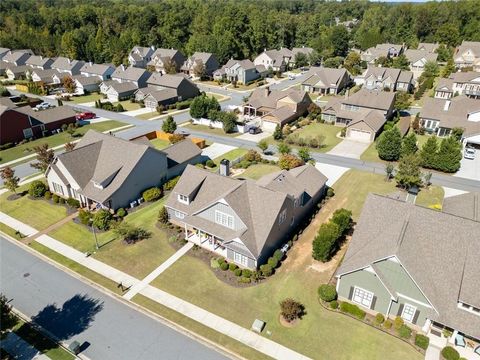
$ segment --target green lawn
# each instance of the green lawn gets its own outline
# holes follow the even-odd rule
[[[246,154],[248,150],[241,148],[236,148],[214,159],[213,160],[216,166],[210,169],[213,171],[217,170],[218,167],[222,159],[226,159],[230,161],[236,160],[237,158],[241,157]]]
[[[334,270],[320,272],[312,270],[311,241],[319,223],[305,231],[290,253],[289,257],[275,275],[265,283],[247,288],[232,287],[217,279],[207,264],[200,260],[188,255],[183,257],[151,283],[153,285],[249,329],[255,319],[261,319],[267,322],[266,330],[271,332],[270,338],[307,356],[318,359],[385,359],[385,348],[389,353],[389,359],[421,359],[422,357],[407,344],[351,318],[325,310],[319,305],[317,297],[317,287],[331,276]],[[336,194],[319,213],[320,223],[326,220],[335,209],[342,207],[351,208],[355,220],[357,217],[368,193],[373,191],[386,194],[396,191],[394,182],[385,183],[382,176],[350,170],[335,185]],[[288,297],[293,297],[305,305],[307,314],[294,328],[285,328],[279,322],[279,302]]]
[[[160,149],[160,150],[165,148],[171,145],[169,141],[157,138],[157,139],[150,140],[150,141],[155,148]]]
[[[207,126],[203,125],[199,125],[189,124],[181,127],[184,128],[207,133],[214,135],[226,136],[231,137],[235,137],[239,135],[241,134],[237,132],[235,133],[225,133],[223,129],[219,128],[211,128]]]
[[[248,167],[244,172],[237,176],[244,178],[249,178],[255,180],[257,180],[264,176],[273,172],[279,171],[280,169],[279,167],[275,165],[265,164],[256,164]]]
[[[58,204],[52,204],[43,199],[33,200],[29,199],[28,194],[16,200],[7,200],[7,197],[12,194],[10,191],[0,195],[0,211],[38,230],[43,230],[59,221],[67,216],[66,207]],[[28,185],[25,185],[17,189],[17,193],[28,190]]]
[[[163,200],[154,203],[127,216],[124,220],[136,226],[140,226],[148,230],[152,233],[152,237],[141,241],[132,245],[127,245],[115,237],[114,231],[109,231],[101,233],[96,233],[100,248],[93,256],[93,257],[131,275],[140,279],[144,277],[174,253],[174,249],[168,244],[166,233],[156,227],[157,214],[164,202]],[[84,226],[71,221],[61,227],[49,233],[50,236],[82,252],[95,252],[95,244],[93,234]]]
[[[3,223],[0,223],[0,232],[2,232],[16,239],[20,239],[19,234],[17,234],[16,230],[8,226]]]
[[[88,95],[78,96],[71,97],[71,101],[77,104],[94,102],[98,100],[103,100],[103,94],[96,93],[92,93]]]
[[[123,100],[123,101],[112,103],[115,106],[119,104],[121,104],[125,110],[125,111],[129,111],[136,110],[140,109],[141,107],[139,103],[133,103],[129,100]]]
[[[66,132],[61,132],[61,133],[38,139],[4,150],[0,151],[0,164],[12,161],[28,155],[34,154],[33,147],[46,143],[51,147],[55,147],[64,144],[64,143],[78,139],[71,136]],[[76,134],[84,135],[90,129],[101,132],[128,125],[122,122],[111,120],[85,125],[76,130]]]
[[[136,115],[134,116],[137,118],[143,120],[149,120],[155,117],[160,116],[160,115],[156,110],[152,110],[152,111],[147,113]]]
[[[428,188],[422,188],[416,198],[416,204],[422,206],[431,208],[435,208],[440,210],[443,204],[444,192],[443,188],[439,186],[433,186],[433,185]]]

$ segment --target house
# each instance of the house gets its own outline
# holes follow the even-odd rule
[[[96,64],[89,62],[84,64],[80,70],[80,75],[87,77],[96,77],[103,81],[111,79],[111,77],[115,69],[112,65],[108,64]]]
[[[30,75],[33,82],[41,82],[47,85],[52,84],[61,84],[62,74],[55,69],[48,69],[44,70],[38,69],[32,69]]]
[[[361,53],[361,61],[365,61],[369,64],[374,64],[380,57],[384,57],[389,58],[396,57],[402,54],[405,50],[405,46],[403,45],[384,43],[386,44],[378,44],[374,47],[369,48]]]
[[[27,74],[33,69],[29,66],[25,65],[20,65],[18,66],[12,66],[7,68],[5,72],[6,75],[9,80],[27,79]]]
[[[75,113],[69,106],[62,106],[35,112],[28,106],[18,107],[7,98],[2,98],[0,105],[0,144],[13,143],[32,138],[39,138],[56,130],[61,128],[63,124],[75,123]]]
[[[478,72],[470,71],[468,72],[460,72],[454,73],[448,78],[441,78],[435,90],[435,98],[449,99],[456,95],[465,95],[468,97],[476,99],[480,99],[480,75]]]
[[[104,87],[100,86],[101,93],[106,94],[108,101],[113,102],[117,102],[129,99],[133,97],[135,92],[139,88],[132,82],[125,82],[121,83],[116,81],[111,81],[113,82],[109,82],[107,87],[103,86]]]
[[[472,67],[472,70],[479,72],[480,70],[480,42],[468,41],[463,40],[461,45],[457,48],[453,57],[454,58],[454,62],[457,68]]]
[[[301,85],[303,91],[325,95],[328,94],[337,94],[347,87],[352,81],[351,77],[346,69],[339,69],[319,67],[315,67],[310,69],[309,73]]]
[[[293,54],[290,50],[285,48],[281,48],[280,50],[265,50],[253,60],[255,66],[264,66],[267,70],[270,69],[273,71],[278,71],[282,72],[286,70],[290,61],[292,60]]]
[[[339,299],[353,303],[370,313],[380,313],[390,319],[399,316],[410,326],[442,341],[442,330],[446,328],[454,332],[449,341],[454,342],[458,335],[480,342],[480,294],[478,286],[478,275],[480,271],[478,236],[480,232],[480,222],[445,211],[441,212],[384,196],[370,194],[367,198],[354,232],[348,249],[336,274],[337,281],[336,286]]]
[[[393,115],[395,99],[395,93],[376,90],[368,90],[363,88],[350,96],[347,95],[342,99],[335,98],[329,101],[322,110],[322,119],[328,123],[333,123],[338,126],[347,126],[346,138],[358,141],[367,142],[373,142],[375,138],[383,128],[384,124]]]
[[[26,49],[28,50],[11,50],[5,54],[2,58],[2,61],[12,65],[17,66],[25,65],[25,64],[29,57],[33,55],[33,51]]]
[[[324,197],[327,178],[313,166],[309,164],[287,171],[278,171],[256,181],[248,179],[238,179],[224,176],[188,165],[165,204],[169,217],[169,221],[185,229],[186,240],[224,257],[244,268],[255,269],[267,261],[268,257],[286,241],[299,222],[311,213],[313,207]]]
[[[145,47],[135,46],[130,52],[128,56],[128,60],[130,65],[134,67],[142,68],[146,68],[148,62],[151,61],[155,48],[154,46],[149,47]]]
[[[8,48],[6,48],[0,47],[0,60],[2,60],[4,56],[10,52],[11,50]]]
[[[84,95],[93,92],[98,92],[101,81],[99,77],[91,76],[89,77],[81,75],[77,75],[73,77],[76,86],[75,93],[77,95]]]
[[[6,62],[2,60],[0,60],[0,75],[3,76],[6,74],[6,70],[11,67],[14,67],[15,65]]]
[[[185,140],[172,146],[167,152],[158,150],[149,144],[139,140],[129,141],[105,134],[89,130],[76,145],[74,150],[58,155],[45,173],[51,192],[62,197],[72,197],[80,201],[81,205],[87,207],[107,208],[113,210],[120,208],[128,208],[134,202],[140,198],[143,191],[154,186],[159,186],[172,176],[169,172],[169,161],[173,161],[170,168],[175,170],[173,174],[178,173],[179,160],[186,162],[192,161],[197,158],[200,149],[189,140]]]
[[[238,60],[230,59],[223,67],[217,70],[213,74],[213,78],[216,80],[226,80],[231,82],[235,82],[239,83],[246,84],[263,77],[267,74],[266,69],[261,65],[257,66],[251,61],[247,59],[245,60]]]
[[[409,62],[410,69],[413,73],[415,80],[423,73],[426,62],[436,62],[437,60],[438,54],[434,52],[429,52],[425,50],[411,49],[407,49],[404,53]]]
[[[50,69],[54,61],[53,59],[46,57],[34,55],[32,55],[26,60],[25,65],[27,65],[35,69],[39,69],[43,70]]]
[[[83,61],[73,60],[63,57],[57,57],[51,66],[52,69],[56,69],[57,70],[61,73],[65,73],[71,76],[75,75],[79,75],[82,67],[83,67],[85,63]]]
[[[175,65],[176,72],[178,72],[185,61],[186,57],[179,51],[175,49],[166,49],[160,48],[155,50],[155,51],[151,57],[151,60],[147,63],[147,67],[152,67],[157,72],[164,74],[166,74],[165,65],[171,62]]]
[[[475,140],[477,135],[480,134],[480,101],[462,95],[449,99],[427,98],[422,109],[420,111],[420,121],[426,132],[434,134],[440,137],[449,136],[454,128],[460,128],[464,130],[463,134],[464,142],[472,143],[480,143],[480,139]]]
[[[355,79],[358,85],[363,84],[363,87],[370,90],[374,89],[396,91],[400,91],[411,92],[414,86],[414,76],[412,72],[393,68],[389,68],[370,66],[361,77]]]
[[[209,77],[213,77],[213,72],[219,68],[219,63],[215,56],[211,53],[201,52],[196,52],[186,60],[182,65],[180,70],[184,73],[188,75],[195,75],[195,69],[200,66],[204,66],[204,75]]]
[[[431,53],[435,53],[439,47],[439,44],[437,43],[419,43],[417,47],[417,49]]]
[[[309,96],[306,92],[293,89],[283,91],[277,90],[271,90],[267,87],[263,88],[258,88],[254,90],[248,100],[244,105],[243,110],[243,115],[260,119],[262,128],[272,131],[279,125],[281,127],[305,114],[309,106],[312,102]]]
[[[136,91],[134,95],[136,103],[137,102],[142,102],[151,92],[159,90],[156,87],[147,85],[146,87],[140,88]],[[102,87],[103,83],[101,86]]]
[[[128,82],[135,84],[138,88],[145,87],[149,78],[151,74],[145,70],[141,68],[131,66],[126,68],[124,65],[119,65],[111,75],[111,79],[117,82],[123,83]]]

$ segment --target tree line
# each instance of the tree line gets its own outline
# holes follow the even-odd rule
[[[0,4],[0,46],[14,49],[29,48],[38,54],[49,56],[61,56],[99,63],[110,62],[116,64],[125,63],[130,49],[136,45],[176,48],[188,55],[196,51],[213,52],[222,63],[231,58],[251,58],[268,48],[311,46],[324,58],[345,57],[351,47],[365,49],[382,42],[403,43],[414,47],[420,42],[441,42],[453,47],[463,40],[480,41],[480,1],[432,2],[420,4],[404,4],[370,3],[365,1],[345,2],[314,0],[224,0],[164,0],[156,2],[145,0],[2,0]],[[337,25],[335,18],[343,21],[355,18],[361,20],[349,29],[342,25]]]

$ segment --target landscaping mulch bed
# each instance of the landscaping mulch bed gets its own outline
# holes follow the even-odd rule
[[[300,319],[296,319],[290,322],[288,322],[280,313],[279,317],[279,321],[281,325],[287,328],[292,328],[296,326],[299,323]]]

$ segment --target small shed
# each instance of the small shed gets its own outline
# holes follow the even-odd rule
[[[264,321],[257,319],[255,319],[252,325],[251,330],[255,332],[260,333],[262,332],[266,324]]]

